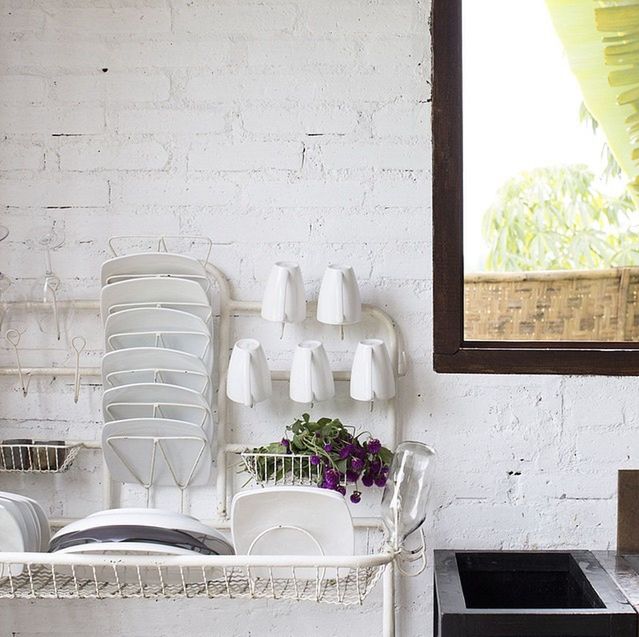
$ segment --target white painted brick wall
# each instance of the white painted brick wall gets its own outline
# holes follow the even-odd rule
[[[441,454],[428,537],[431,547],[609,547],[614,543],[616,469],[635,465],[639,442],[639,393],[636,379],[475,376],[436,376],[431,367],[431,319],[428,0],[0,0],[0,203],[11,237],[0,245],[0,271],[15,277],[14,297],[40,295],[44,258],[34,245],[37,227],[54,221],[65,226],[66,245],[52,257],[64,298],[97,296],[99,264],[107,257],[107,235],[156,232],[210,235],[214,242],[213,260],[233,278],[240,298],[259,298],[269,266],[276,258],[297,259],[303,267],[309,297],[315,295],[327,261],[352,262],[360,279],[364,300],[384,306],[398,319],[412,360],[410,374],[401,384],[404,437],[431,441]],[[360,609],[236,601],[147,603],[1,602],[0,633],[21,635],[136,636],[236,636],[379,634],[380,591]],[[29,397],[23,400],[13,379],[0,380],[2,437],[34,436],[79,438],[97,436],[100,428],[100,390],[83,383],[81,402],[73,406],[70,382],[33,381]],[[84,455],[69,473],[51,480],[0,476],[0,487],[42,497],[52,514],[77,515],[99,506],[99,476],[93,456]],[[88,364],[99,361],[101,339],[97,317],[71,311],[64,315],[64,336],[58,345],[41,332],[35,317],[10,316],[5,326],[26,325],[24,364],[71,364],[69,338],[82,331],[89,336]],[[431,578],[427,575],[400,584],[401,636],[429,635]],[[274,435],[297,412],[294,405],[277,400],[236,416],[259,441]],[[268,350],[276,364],[284,368],[296,341],[311,334],[310,326],[292,328],[281,345],[268,326],[241,322],[237,333],[254,334],[278,346]],[[338,399],[325,410],[383,433],[381,419],[347,400],[342,386]],[[340,343],[327,328],[320,330],[337,365],[348,359],[353,342]],[[211,493],[192,496],[203,512],[211,507]],[[11,352],[0,347],[0,364],[9,364]],[[32,348],[47,346],[42,356]]]

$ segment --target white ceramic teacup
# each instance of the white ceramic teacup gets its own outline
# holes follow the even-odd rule
[[[322,323],[334,325],[346,325],[358,323],[361,319],[361,301],[359,287],[352,267],[343,265],[330,264],[326,269],[321,283],[317,306],[317,320]]]
[[[304,321],[306,317],[306,305],[304,285],[301,271],[297,263],[280,261],[273,264],[265,288],[262,305],[261,316],[266,320],[283,323],[296,323]]]
[[[350,394],[353,399],[361,401],[387,400],[395,396],[396,389],[395,379],[389,354],[384,341],[377,339],[366,339],[359,342],[356,350],[351,373]]]
[[[318,402],[332,398],[335,394],[334,380],[327,354],[321,342],[314,340],[307,340],[300,343],[295,350],[291,367],[290,384],[290,400],[301,403],[309,403]]]
[[[235,343],[228,366],[226,394],[229,399],[235,402],[250,407],[270,397],[272,392],[272,386],[271,375],[265,354],[260,343],[255,339],[248,338],[239,340]]]

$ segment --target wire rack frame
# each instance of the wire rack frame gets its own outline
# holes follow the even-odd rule
[[[362,556],[340,557],[242,556],[180,557],[125,556],[117,558],[103,556],[46,554],[4,554],[0,558],[0,599],[33,599],[224,598],[242,598],[302,601],[346,605],[362,604],[393,559],[390,553]],[[258,570],[265,575],[256,576]]]
[[[263,486],[315,486],[319,484],[322,478],[324,469],[321,465],[314,465],[311,461],[311,455],[266,453],[245,451],[240,454],[241,466],[251,477],[254,483]]]
[[[68,470],[84,445],[80,443],[66,443],[56,444],[36,442],[32,443],[0,443],[0,472],[43,473],[62,473]]]
[[[227,443],[226,432],[229,427],[229,412],[226,394],[226,376],[228,368],[232,320],[238,316],[259,317],[261,310],[260,302],[236,300],[233,296],[229,280],[207,257],[204,265],[208,274],[215,282],[218,288],[220,304],[217,338],[218,342],[217,359],[218,388],[217,395],[217,468],[216,489],[218,519],[224,524],[228,519],[227,507],[230,496],[228,476],[228,454],[246,450],[251,444]],[[385,338],[396,376],[403,376],[406,371],[406,360],[402,345],[401,336],[392,318],[380,308],[364,304],[363,313],[377,322],[385,333]],[[383,636],[392,637],[395,633],[395,606],[394,555],[385,555],[384,568],[379,572],[375,582],[383,574]],[[100,375],[100,369],[75,366],[71,368],[55,367],[35,367],[28,370],[30,376],[75,376],[77,386],[79,377]],[[389,446],[394,447],[397,441],[397,396],[386,402]],[[115,506],[113,486],[106,466],[103,489],[104,505],[107,509]],[[69,304],[78,309],[96,310],[100,307],[98,301],[62,302],[59,307]],[[24,563],[28,557],[10,559],[7,554],[1,554],[0,563]],[[0,375],[15,375],[21,372],[20,368],[0,367]],[[295,556],[280,556],[284,561],[276,566],[296,566]],[[289,372],[272,372],[274,381],[285,381],[289,379]],[[349,381],[349,372],[334,372],[335,381]],[[60,555],[61,561],[55,564],[70,566],[77,563],[66,556]],[[308,316],[314,316],[316,303],[308,303],[307,308]],[[42,560],[33,560],[33,567],[27,567],[27,574],[39,565],[43,566]],[[156,566],[168,566],[169,560],[164,557]],[[20,303],[27,307],[40,307],[40,303]],[[166,241],[159,237],[158,246],[166,248]],[[365,526],[378,526],[378,521],[366,522]],[[56,580],[54,563],[52,567],[52,580]],[[114,255],[119,256],[114,246],[110,243]],[[29,589],[33,581],[33,577],[29,576]],[[94,441],[84,446],[95,447]],[[136,237],[117,237],[121,240]]]

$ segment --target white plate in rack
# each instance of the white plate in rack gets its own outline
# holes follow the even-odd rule
[[[0,496],[0,503],[16,521],[20,527],[25,551],[31,551],[39,549],[39,537],[36,530],[31,512],[27,507],[26,503],[18,501],[12,497]],[[6,494],[11,496],[14,494]]]
[[[4,502],[0,502],[0,552],[25,552],[25,540],[23,533],[22,526],[13,513],[6,507]],[[9,575],[16,576],[22,572],[23,566],[20,564],[13,564],[9,567],[0,563],[0,577],[5,577]]]
[[[212,462],[209,439],[200,427],[186,422],[165,419],[149,418],[137,418],[110,422],[105,425],[102,432],[102,447],[106,463],[114,480],[125,483],[160,486],[176,486],[183,485],[195,486],[207,484],[210,476]]]
[[[202,286],[205,290],[209,290],[209,282],[205,268],[202,263],[195,258],[179,254],[160,252],[147,252],[116,257],[103,262],[101,270],[101,282],[102,286],[112,283],[133,278],[140,278],[156,276],[188,278],[193,280]]]
[[[19,507],[28,530],[29,534],[29,550],[34,551],[46,551],[47,549],[50,531],[47,517],[41,507],[36,501],[16,493],[4,492],[0,492],[0,501],[4,500],[8,500],[14,503]]]
[[[150,382],[162,382],[186,387],[198,391],[206,396],[210,396],[210,367],[206,367],[198,357],[181,351],[159,348],[132,348],[125,350],[118,350],[106,353],[103,358],[102,365],[103,387],[107,388],[127,384]]]
[[[67,534],[94,528],[122,525],[143,526],[178,530],[186,533],[203,542],[219,555],[230,555],[234,553],[233,548],[229,541],[217,530],[204,524],[194,517],[166,510],[157,509],[121,508],[102,511],[90,515],[85,518],[73,522],[59,530],[52,539],[56,539]]]
[[[231,525],[233,541],[237,554],[267,555],[307,555],[311,556],[326,555],[337,556],[354,555],[354,530],[350,511],[343,496],[335,492],[314,487],[271,487],[239,492],[233,498],[231,513]],[[317,575],[317,568],[295,568],[295,575],[303,579],[314,579]],[[272,568],[273,577],[292,577],[291,568]],[[270,577],[269,569],[255,567],[250,574],[255,577]],[[337,570],[326,568],[320,573],[323,578],[334,577]]]
[[[212,418],[209,405],[201,393],[183,387],[158,383],[142,383],[138,384],[123,385],[106,390],[103,395],[103,415],[105,422],[135,418],[159,418],[186,422],[200,427],[211,440],[212,432]]]
[[[100,301],[102,318],[104,323],[110,314],[128,309],[162,307],[184,311],[200,317],[203,321],[208,322],[211,317],[211,308],[209,299],[202,287],[193,281],[186,279],[174,278],[150,277],[141,279],[130,279],[106,285],[102,288]]]
[[[105,323],[105,339],[108,350],[109,339],[113,334],[124,333],[178,331],[203,334],[210,337],[210,329],[201,318],[190,313],[168,308],[136,308],[115,313],[108,316]]]

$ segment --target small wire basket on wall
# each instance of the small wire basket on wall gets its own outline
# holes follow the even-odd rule
[[[244,470],[250,475],[253,483],[263,486],[318,486],[323,478],[324,468],[322,464],[313,464],[311,460],[312,456],[305,454],[285,454],[245,451],[240,454]]]

